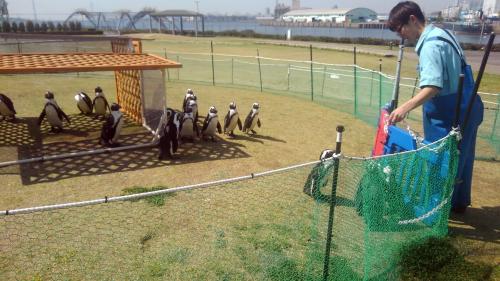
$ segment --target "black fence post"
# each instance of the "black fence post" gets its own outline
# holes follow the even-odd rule
[[[331,246],[333,226],[334,215],[334,211],[336,203],[336,196],[338,177],[339,166],[340,162],[339,155],[341,153],[342,135],[345,127],[341,125],[337,127],[336,152],[337,156],[333,159],[334,163],[333,162],[334,167],[333,174],[332,186],[330,206],[329,215],[327,235],[324,263],[323,276],[323,281],[327,281],[329,273],[329,267]]]

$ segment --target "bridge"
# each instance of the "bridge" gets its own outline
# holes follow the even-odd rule
[[[204,32],[204,14],[186,10],[171,10],[157,11],[154,9],[144,9],[139,12],[131,12],[127,10],[123,10],[112,12],[91,12],[79,9],[70,14],[64,23],[76,20],[81,21],[78,17],[86,19],[95,30],[110,30],[114,31],[133,30],[139,30],[138,23],[142,23],[146,22],[147,28],[149,32],[153,32],[154,26],[160,33],[169,31],[173,33],[185,31],[185,23],[188,22],[191,27],[189,30],[194,30],[196,34],[200,29],[199,24],[201,21],[201,31]]]

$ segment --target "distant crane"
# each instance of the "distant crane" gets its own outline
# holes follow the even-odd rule
[[[8,11],[7,4],[6,0],[0,0],[0,20],[2,21],[7,20],[8,22],[9,17],[9,13]]]

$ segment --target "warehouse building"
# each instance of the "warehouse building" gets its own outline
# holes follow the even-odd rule
[[[361,22],[369,22],[377,20],[377,13],[371,9],[365,8],[355,8],[353,9],[311,9],[293,10],[286,13],[282,16],[282,20],[288,22],[328,22],[339,23],[350,22],[354,23]]]

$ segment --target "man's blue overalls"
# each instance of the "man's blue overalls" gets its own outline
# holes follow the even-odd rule
[[[475,98],[465,132],[462,132],[462,138],[459,147],[460,151],[460,155],[457,174],[457,182],[454,189],[452,203],[452,208],[464,208],[471,204],[471,190],[472,174],[475,155],[475,146],[477,131],[483,119],[483,104],[478,94]],[[440,96],[439,94],[423,104],[423,123],[425,138],[426,141],[433,142],[445,137],[451,130],[453,123],[457,93]],[[456,40],[448,31],[444,30],[448,36],[437,36],[426,38],[423,44],[421,44],[417,50],[419,57],[423,45],[427,42],[434,40],[443,41],[451,45],[461,58],[462,68],[462,72],[465,76],[459,121],[460,128],[463,129],[463,125],[468,103],[473,95],[474,82],[471,66],[467,65],[464,56],[460,51],[461,50]]]

